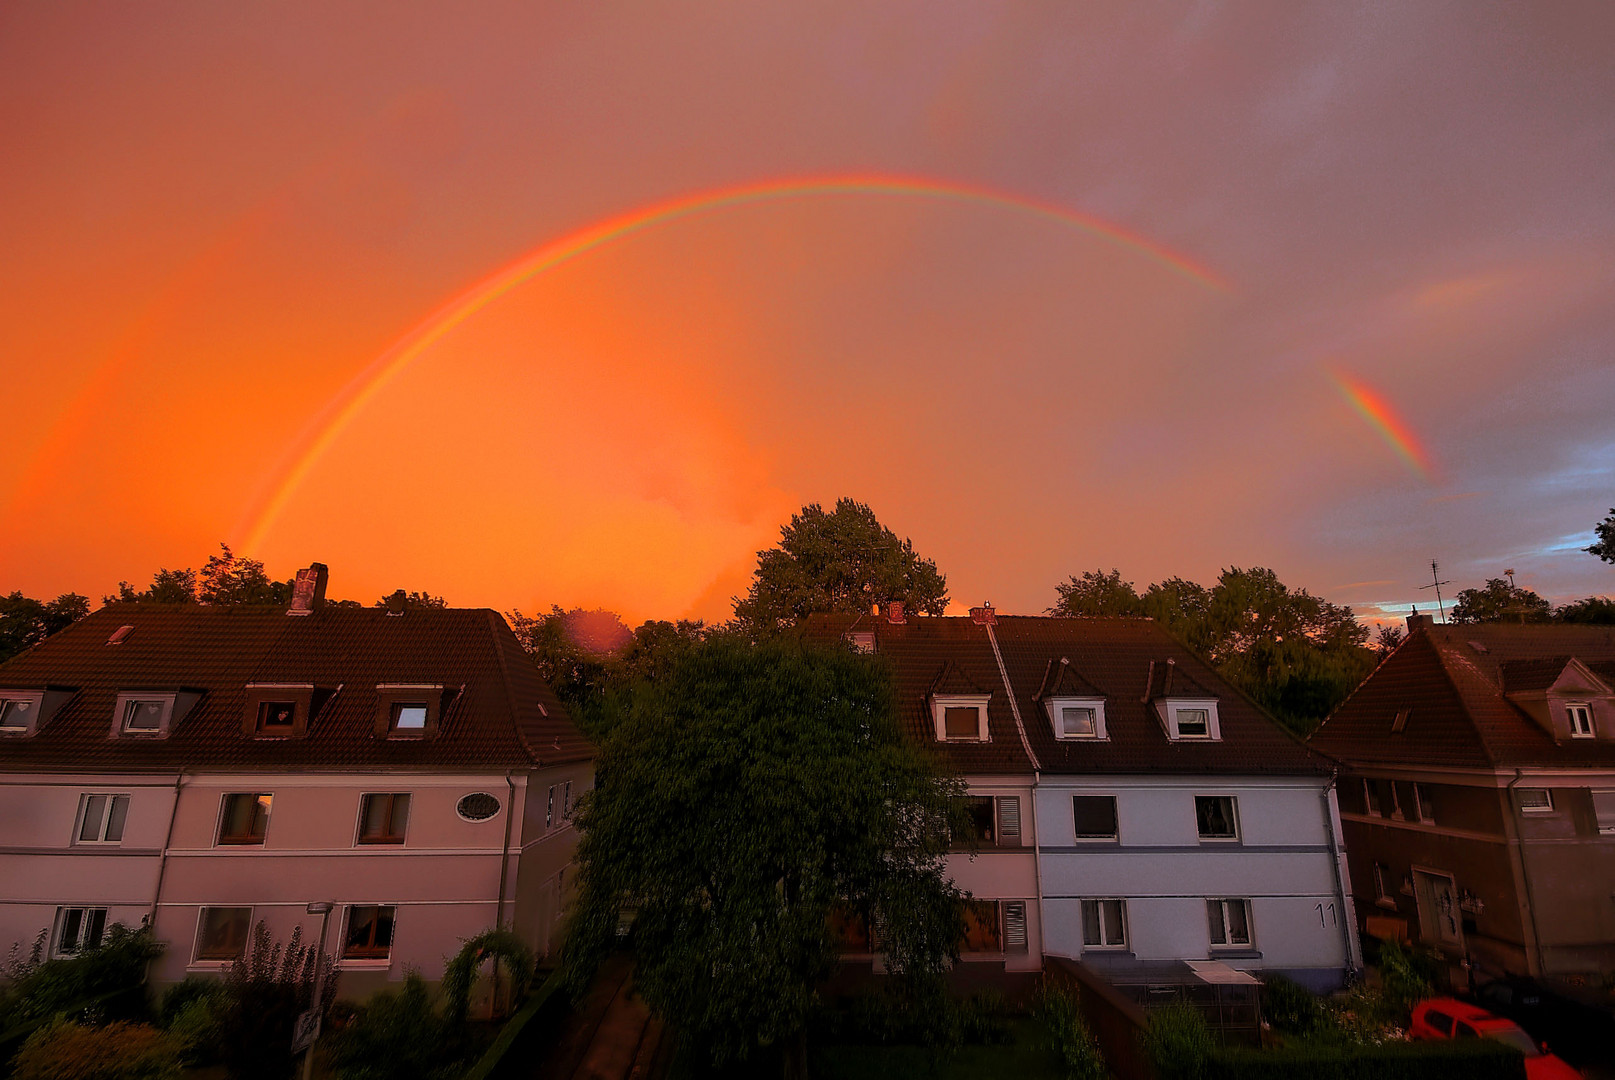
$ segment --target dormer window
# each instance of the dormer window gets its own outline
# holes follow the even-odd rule
[[[1590,705],[1586,703],[1572,703],[1566,706],[1566,710],[1571,738],[1591,738],[1595,736]]]
[[[23,735],[31,733],[35,728],[41,710],[43,693],[26,694],[7,691],[0,693],[0,734]]]
[[[1208,738],[1210,734],[1209,725],[1209,710],[1204,708],[1180,708],[1175,710],[1177,734],[1179,738]]]
[[[246,686],[246,707],[243,716],[244,734],[258,738],[300,738],[306,735],[313,707],[315,688],[312,683],[251,683]]]
[[[423,733],[426,727],[429,706],[425,702],[411,703],[399,702],[393,704],[390,727],[392,731],[402,733]]]
[[[933,695],[932,706],[937,740],[941,742],[990,742],[987,719],[987,708],[991,695],[970,696],[958,695]]]
[[[1167,700],[1162,707],[1167,724],[1168,738],[1174,741],[1216,741],[1220,739],[1216,700]]]
[[[161,738],[167,735],[173,722],[177,694],[173,693],[145,692],[122,692],[117,697],[114,711],[113,734],[129,737],[146,738]]]
[[[265,701],[259,703],[257,725],[259,732],[266,734],[289,734],[294,725],[296,709],[296,703],[292,701]]]
[[[1044,702],[1057,740],[1102,740],[1106,738],[1104,707],[1104,699],[1084,699],[1056,698]]]
[[[435,736],[444,702],[443,686],[434,684],[382,684],[377,686],[378,706],[375,732],[378,737],[400,739],[431,738]]]

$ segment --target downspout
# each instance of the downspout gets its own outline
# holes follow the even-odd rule
[[[1044,956],[1044,915],[1040,860],[1040,834],[1037,817],[1037,795],[1040,778],[1040,762],[1030,745],[1017,702],[993,628],[993,622],[982,623],[992,648],[1023,749],[1033,767],[1033,780],[1030,798],[1033,833],[1034,884],[1039,929],[1039,956]]]
[[[503,930],[505,923],[505,903],[508,873],[512,821],[515,810],[515,788],[512,771],[507,771],[506,777],[507,789],[507,818],[505,827],[500,870],[500,876],[496,914],[496,926]]]
[[[148,925],[154,926],[166,868],[166,860],[172,841],[172,837],[177,817],[177,809],[185,770],[182,769],[176,776],[174,787],[174,796],[168,825],[163,846],[159,856],[159,866],[153,898],[147,919]]]
[[[1341,866],[1342,851],[1334,826],[1334,815],[1331,797],[1337,786],[1339,771],[1337,767],[1331,771],[1330,778],[1321,793],[1322,808],[1330,852],[1330,860],[1336,895],[1340,905],[1340,916],[1337,922],[1341,929],[1348,969],[1354,974],[1362,970],[1362,962],[1354,944],[1355,912],[1347,900]]]
[[[1531,949],[1527,953],[1528,967],[1534,950],[1536,970],[1527,973],[1540,978],[1545,968],[1541,938],[1537,921],[1536,908],[1523,846],[1522,823],[1514,793],[1515,787],[1524,780],[1523,770],[1515,768],[1515,778],[1506,787],[1513,836],[1510,845],[1514,850],[1521,881],[1525,894],[1526,922],[1531,934]]]

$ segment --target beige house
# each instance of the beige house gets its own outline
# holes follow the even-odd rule
[[[362,994],[414,968],[434,980],[465,938],[498,924],[512,927],[542,954],[554,947],[570,884],[576,801],[592,784],[592,751],[497,612],[465,609],[366,609],[323,604],[323,567],[316,567],[291,610],[131,604],[108,606],[0,668],[0,951],[45,933],[51,953],[64,956],[98,943],[112,924],[150,924],[167,949],[152,971],[159,983],[223,969],[260,920],[282,941],[300,924],[308,941],[319,937],[323,917],[307,913],[310,903],[332,902],[325,950],[337,958],[344,994]]]

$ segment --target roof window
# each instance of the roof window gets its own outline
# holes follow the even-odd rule
[[[246,686],[246,697],[243,718],[243,733],[249,737],[264,738],[300,738],[306,735],[314,708],[315,686],[307,683],[251,683]]]
[[[111,734],[115,737],[146,738],[166,738],[174,727],[189,711],[202,696],[199,691],[121,691],[116,697]]]
[[[106,643],[108,645],[116,645],[120,644],[127,639],[134,629],[132,625],[122,625],[110,635]]]
[[[377,686],[378,704],[375,725],[376,737],[401,739],[434,737],[437,731],[444,701],[444,688],[439,684],[381,684]]]
[[[0,692],[0,734],[13,735],[29,735],[35,729],[42,706],[43,694],[12,691]]]

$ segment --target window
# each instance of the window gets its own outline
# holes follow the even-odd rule
[[[1021,846],[1021,836],[1020,800],[1018,796],[1000,796],[995,799],[997,814],[997,830],[999,846]]]
[[[856,652],[862,654],[874,654],[876,647],[875,634],[871,631],[862,631],[848,633],[845,638]]]
[[[1391,797],[1391,817],[1396,820],[1404,820],[1407,816],[1406,807],[1412,800],[1409,785],[1404,782],[1391,781],[1388,785]]]
[[[1003,946],[999,923],[999,904],[995,901],[970,900],[965,903],[965,935],[960,947],[960,952],[1003,952]]]
[[[428,706],[421,702],[399,702],[392,705],[390,728],[393,732],[405,733],[423,733],[427,725]]]
[[[966,816],[966,830],[962,839],[966,842],[973,841],[988,846],[995,845],[997,835],[994,800],[987,796],[965,796],[964,801]]]
[[[81,844],[96,843],[121,843],[130,799],[129,795],[88,794],[82,797],[76,841]]]
[[[106,924],[107,908],[72,907],[59,910],[54,956],[67,957],[76,955],[82,951],[98,948],[102,942]]]
[[[1398,711],[1394,716],[1390,730],[1394,734],[1402,733],[1406,728],[1412,710],[1404,708]]]
[[[166,691],[135,690],[118,692],[112,716],[111,734],[115,737],[166,738],[170,731],[203,696],[200,691],[190,690]]]
[[[1211,945],[1220,947],[1249,946],[1251,942],[1249,910],[1249,901],[1244,899],[1207,899],[1207,905]]]
[[[1477,1029],[1466,1023],[1461,1021],[1456,1021],[1454,1027],[1454,1038],[1461,1039],[1478,1039],[1481,1037]]]
[[[1365,811],[1368,815],[1378,817],[1383,815],[1378,783],[1370,779],[1363,779],[1363,783]]]
[[[1178,737],[1183,738],[1202,738],[1209,737],[1209,710],[1201,708],[1181,708],[1176,710]]]
[[[1125,901],[1120,899],[1088,899],[1081,902],[1083,939],[1085,948],[1106,949],[1126,949],[1125,910]]]
[[[1235,798],[1230,796],[1195,796],[1195,806],[1199,837],[1203,840],[1238,840],[1238,828]]]
[[[1218,741],[1220,736],[1216,699],[1209,697],[1199,698],[1169,698],[1157,704],[1158,714],[1166,724],[1168,737],[1172,740],[1201,740]]]
[[[1615,835],[1615,791],[1593,791],[1591,794],[1594,807],[1596,822],[1599,833],[1605,835]]]
[[[1412,785],[1414,820],[1425,823],[1433,823],[1435,819],[1434,805],[1431,799],[1428,787],[1424,784],[1416,783]]]
[[[1373,876],[1376,898],[1376,904],[1392,908],[1396,907],[1396,901],[1387,884],[1388,867],[1376,862],[1373,866]]]
[[[297,706],[295,701],[264,701],[259,703],[257,718],[257,731],[262,734],[290,734],[294,730]]]
[[[1436,1010],[1432,1009],[1426,1012],[1424,1021],[1443,1035],[1448,1037],[1452,1035],[1454,1022],[1451,1016]]]
[[[1096,739],[1101,740],[1106,738],[1104,703],[1101,699],[1055,699],[1045,702],[1056,739],[1064,740]]]
[[[1525,813],[1551,813],[1554,808],[1550,789],[1526,788],[1517,789],[1518,804],[1521,811]]]
[[[1118,836],[1118,823],[1116,797],[1111,795],[1093,796],[1079,795],[1073,797],[1075,834],[1078,840],[1095,839],[1115,840]]]
[[[554,826],[555,814],[556,790],[554,785],[548,787],[548,794],[545,821],[546,830]]]
[[[1003,935],[1005,952],[1027,952],[1029,948],[1029,938],[1027,924],[1026,905],[1025,901],[1007,901],[1002,904],[1003,920]]]
[[[348,927],[342,954],[343,959],[387,959],[390,954],[394,928],[395,907],[389,906],[350,906],[348,910]]]
[[[122,731],[131,734],[156,734],[162,732],[170,700],[163,698],[129,698],[122,703]]]
[[[404,844],[410,805],[410,795],[406,793],[366,794],[361,798],[359,844]]]
[[[1571,736],[1578,738],[1592,738],[1594,734],[1590,706],[1586,704],[1570,704],[1566,709],[1569,722]]]
[[[383,738],[432,738],[436,735],[445,701],[444,691],[442,685],[388,683],[377,685],[377,706],[375,734]]]
[[[572,816],[572,781],[566,781],[564,787],[562,805],[562,817],[564,821],[570,821]]]
[[[196,960],[227,961],[237,959],[245,949],[251,926],[251,907],[210,907],[202,909],[199,921],[198,943],[196,953]]]
[[[949,740],[975,740],[978,736],[978,709],[974,707],[951,706],[944,709],[944,726],[945,738]]]
[[[33,730],[40,712],[43,695],[23,695],[9,693],[0,695],[0,732],[15,734],[26,734]]]
[[[456,812],[463,820],[474,823],[489,820],[498,814],[501,805],[494,795],[482,791],[463,796],[457,803]]]
[[[273,796],[268,793],[231,793],[223,797],[218,839],[220,845],[259,845],[264,844]]]

